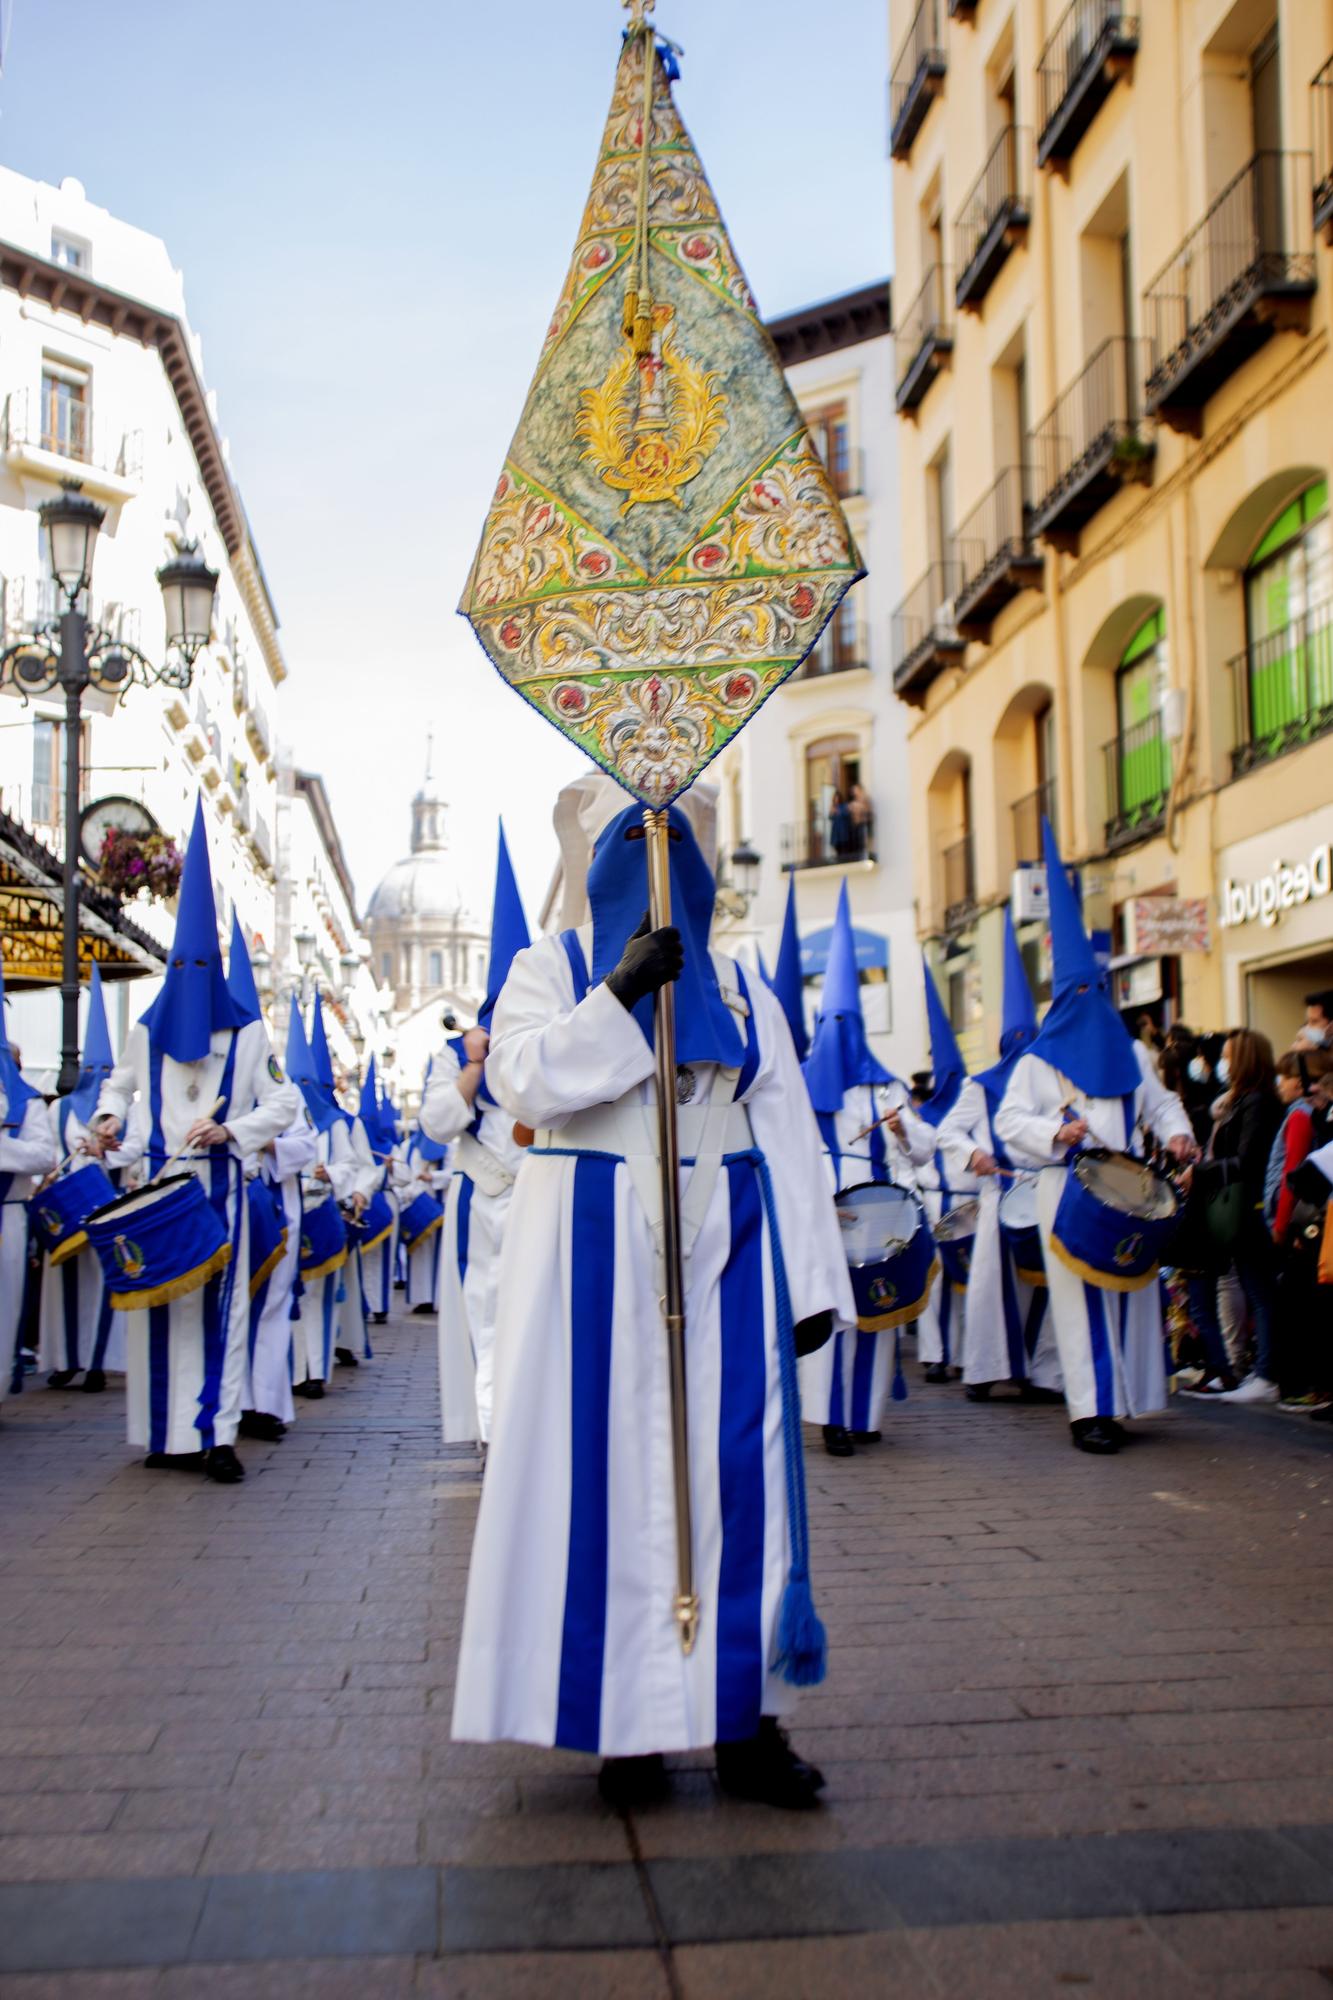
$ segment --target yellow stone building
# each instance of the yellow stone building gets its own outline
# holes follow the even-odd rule
[[[905,583],[891,638],[895,693],[908,705],[918,908],[969,1055],[993,1050],[999,1028],[1002,909],[1011,896],[1033,976],[1045,976],[1037,831],[1045,807],[1081,877],[1087,922],[1105,935],[1121,1007],[1209,1029],[1247,1020],[1288,1045],[1307,989],[1333,986],[1333,564],[1327,487],[1332,449],[1333,3],[1322,0],[994,0],[890,0],[896,378]]]

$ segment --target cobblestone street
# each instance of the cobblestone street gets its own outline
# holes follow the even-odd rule
[[[1278,1412],[1179,1408],[1105,1463],[1071,1453],[1059,1410],[964,1404],[960,1390],[914,1386],[881,1445],[845,1462],[810,1456],[815,1587],[834,1647],[828,1683],[802,1702],[793,1736],[830,1778],[823,1812],[795,1818],[720,1801],[702,1759],[676,1772],[673,1802],[625,1821],[600,1805],[590,1759],[450,1743],[455,1653],[478,1487],[475,1459],[438,1444],[433,1320],[400,1317],[376,1333],[380,1355],[301,1413],[281,1446],[242,1445],[250,1476],[236,1491],[142,1468],[124,1444],[121,1399],[29,1388],[5,1409],[0,1448],[5,1535],[0,1571],[0,1994],[5,1996],[444,1995],[642,1996],[953,1995],[1318,1996],[1333,1981],[1333,1802],[1329,1782],[1333,1436]]]

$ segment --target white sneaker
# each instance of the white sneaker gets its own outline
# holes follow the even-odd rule
[[[1280,1399],[1280,1392],[1277,1385],[1257,1375],[1251,1375],[1235,1389],[1225,1393],[1218,1399],[1247,1404],[1276,1404]]]

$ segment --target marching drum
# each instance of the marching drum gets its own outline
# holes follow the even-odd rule
[[[432,1231],[441,1227],[445,1213],[443,1206],[432,1194],[424,1190],[402,1209],[400,1220],[400,1234],[405,1250],[411,1255]]]
[[[249,1295],[252,1302],[281,1262],[288,1240],[284,1211],[280,1199],[268,1182],[256,1175],[246,1183],[249,1226]]]
[[[232,1255],[227,1229],[196,1174],[188,1172],[163,1178],[143,1189],[120,1196],[86,1217],[87,1237],[101,1264],[112,1309],[132,1310],[164,1305],[202,1288],[225,1268]]]
[[[340,1268],[347,1259],[348,1250],[344,1220],[337,1202],[330,1197],[304,1210],[301,1223],[300,1274],[303,1280],[310,1281],[320,1278]]]
[[[923,1205],[914,1192],[890,1183],[865,1183],[841,1191],[834,1197],[861,1331],[879,1331],[916,1319],[924,1308],[940,1264]]]
[[[1011,1258],[1016,1276],[1030,1286],[1045,1286],[1047,1282],[1038,1218],[1037,1201],[1037,1179],[1035,1175],[1025,1175],[1018,1178],[1001,1194],[999,1202],[999,1226],[1003,1245]]]
[[[1052,1228],[1052,1245],[1062,1262],[1085,1281],[1107,1289],[1129,1291],[1143,1288],[1155,1279],[1162,1253],[1179,1225],[1180,1201],[1167,1176],[1147,1162],[1121,1152],[1089,1148],[1071,1161]]]
[[[955,1286],[961,1288],[967,1286],[980,1206],[979,1199],[975,1197],[954,1198],[950,1207],[933,1226],[933,1234],[944,1273]]]
[[[61,1264],[84,1248],[89,1240],[84,1226],[90,1214],[116,1200],[117,1189],[100,1162],[90,1161],[61,1175],[33,1200],[30,1211],[34,1232],[40,1247],[47,1253],[53,1266]]]

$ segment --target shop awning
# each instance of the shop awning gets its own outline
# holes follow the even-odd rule
[[[879,934],[854,927],[852,932],[858,971],[887,970],[889,963],[889,944],[887,939]],[[801,942],[801,966],[803,978],[819,977],[825,972],[833,935],[833,926],[806,935]]]
[[[24,825],[0,810],[0,939],[5,985],[11,991],[59,985],[61,975],[62,943],[62,864]],[[162,973],[167,959],[162,946],[124,915],[118,899],[80,873],[79,969],[85,981],[96,961],[104,980],[113,981]]]

